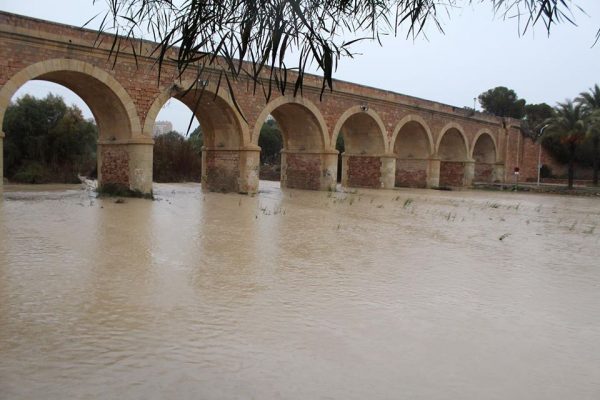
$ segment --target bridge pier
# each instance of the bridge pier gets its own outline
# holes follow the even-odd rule
[[[117,186],[144,194],[152,194],[153,150],[153,140],[148,138],[135,138],[125,141],[99,141],[97,145],[98,169],[98,185],[100,189],[109,185],[113,185]]]
[[[387,154],[380,157],[381,161],[380,180],[380,187],[383,189],[393,189],[395,186],[396,162],[396,157],[392,154]]]
[[[314,190],[335,190],[337,182],[337,158],[339,154],[337,150],[328,150],[320,152],[301,152],[281,150],[281,188],[290,188]]]
[[[470,160],[465,162],[464,163],[464,167],[463,186],[466,187],[471,187],[473,184],[474,179],[475,175],[475,162],[474,160]]]
[[[241,149],[202,148],[202,184],[203,188],[209,191],[230,192],[250,194],[258,192],[259,176],[260,154],[260,147],[253,146]]]
[[[252,145],[241,150],[240,151],[240,185],[239,192],[246,194],[253,194],[258,192],[259,186],[260,158],[260,152],[261,150],[259,146]]]
[[[441,159],[437,157],[433,157],[428,160],[427,184],[426,182],[427,188],[436,188],[440,186],[440,179]]]
[[[202,173],[201,180],[202,188],[209,191],[232,192],[238,192],[240,187],[239,183],[240,173],[240,153],[239,149],[223,149],[202,147]]]
[[[503,182],[505,170],[505,166],[503,162],[499,162],[494,165],[492,175],[492,182]]]

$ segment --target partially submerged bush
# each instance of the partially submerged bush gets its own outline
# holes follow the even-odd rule
[[[128,197],[137,198],[154,199],[153,192],[146,194],[138,190],[132,190],[127,186],[122,184],[114,183],[106,183],[97,188],[97,192],[99,197]]]

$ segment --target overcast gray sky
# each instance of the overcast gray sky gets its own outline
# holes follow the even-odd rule
[[[567,98],[572,98],[600,81],[600,43],[592,48],[595,35],[600,27],[600,0],[581,0],[577,2],[588,14],[576,13],[577,26],[567,25],[556,26],[549,38],[541,28],[519,37],[516,20],[502,20],[494,17],[489,4],[469,6],[454,11],[444,24],[445,35],[429,28],[426,38],[420,38],[415,41],[402,38],[385,38],[383,47],[365,42],[353,48],[361,54],[352,59],[342,59],[335,78],[459,106],[473,106],[473,98],[488,89],[497,86],[506,86],[513,89],[529,103],[547,102],[552,105]],[[1,10],[79,26],[98,13],[105,9],[105,1],[98,0],[94,6],[92,0],[0,0]],[[89,110],[76,95],[61,87],[47,82],[29,82],[16,95],[27,93],[43,96],[50,91],[63,95],[68,103],[76,103],[91,117]],[[158,120],[171,120],[176,130],[183,132],[187,129],[190,113],[180,102],[172,101],[160,112]]]

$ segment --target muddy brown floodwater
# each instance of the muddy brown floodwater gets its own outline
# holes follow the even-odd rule
[[[341,193],[280,191],[277,184],[262,182],[263,191],[254,197],[231,194],[203,193],[197,184],[155,185],[157,201],[130,199],[119,205],[112,199],[96,199],[77,187],[7,188],[0,204],[0,399],[530,399],[600,399],[600,199],[491,192],[406,190]]]

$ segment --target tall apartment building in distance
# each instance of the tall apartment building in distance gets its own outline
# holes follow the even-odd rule
[[[173,126],[171,122],[169,121],[156,121],[154,126],[153,129],[153,137],[156,137],[169,132],[173,130]]]

